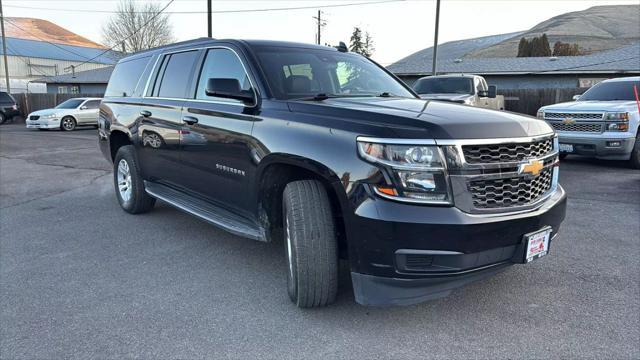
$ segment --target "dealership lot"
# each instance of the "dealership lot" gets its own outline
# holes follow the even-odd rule
[[[408,307],[374,308],[355,305],[346,270],[336,304],[326,308],[303,311],[288,301],[286,289],[284,250],[281,243],[260,243],[235,237],[161,203],[149,214],[134,216],[123,213],[114,197],[110,166],[98,152],[96,130],[82,130],[71,133],[28,131],[19,125],[0,126],[0,358],[123,357],[162,358],[406,358],[538,358],[543,357],[640,358],[640,171],[628,169],[624,163],[570,158],[561,165],[561,183],[570,195],[567,217],[558,240],[551,244],[550,255],[527,265],[517,265],[494,277],[457,290],[447,298]]]

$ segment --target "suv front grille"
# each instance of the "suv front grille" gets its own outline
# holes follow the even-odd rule
[[[579,123],[568,124],[557,122],[548,122],[554,129],[558,131],[581,132],[586,132],[599,133],[603,132],[603,127],[601,123],[591,123],[587,122]]]
[[[473,206],[479,209],[487,209],[506,208],[520,206],[525,206],[534,203],[550,190],[552,186],[552,168],[547,168],[533,178],[529,178],[521,176],[515,177],[486,180],[478,180],[469,182],[468,188],[472,196]]]
[[[462,149],[464,157],[467,163],[472,164],[491,163],[514,162],[520,161],[532,158],[537,158],[543,156],[552,151],[553,143],[552,137],[540,141],[529,143],[515,143],[505,144],[483,145],[463,145]]]
[[[569,118],[575,120],[603,120],[604,113],[600,112],[586,113],[552,112],[544,112],[544,119],[557,120],[563,120]]]

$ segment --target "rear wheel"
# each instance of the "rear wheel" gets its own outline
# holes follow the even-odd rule
[[[67,116],[68,117],[63,117],[61,120],[61,125],[60,123],[61,130],[68,131],[74,131],[77,125],[76,121],[73,117]]]
[[[640,133],[636,138],[634,147],[632,151],[631,157],[629,161],[630,162],[630,166],[635,169],[640,169]]]
[[[333,214],[326,190],[320,182],[312,180],[304,180],[290,183],[286,186],[283,196],[283,209],[285,241],[285,248],[287,259],[287,275],[288,293],[292,301],[299,307],[306,308],[325,306],[333,302],[336,296],[338,281],[338,262],[337,241],[334,226]]]
[[[127,212],[134,214],[142,213],[150,211],[153,207],[155,203],[155,199],[148,195],[144,188],[144,183],[139,170],[132,145],[127,145],[119,148],[114,161],[114,181],[117,199],[123,209]]]
[[[6,120],[6,115],[4,113],[0,112],[0,125],[3,124]]]

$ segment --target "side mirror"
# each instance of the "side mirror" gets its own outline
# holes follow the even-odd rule
[[[488,86],[488,97],[491,98],[496,98],[497,94],[497,87],[495,85],[492,85]]]
[[[82,106],[81,105],[80,110],[86,110],[89,108],[86,106]]]
[[[579,99],[581,95],[575,95],[572,97],[573,101],[575,101],[579,100]]]
[[[223,78],[209,78],[206,85],[205,93],[207,96],[224,98],[239,100],[248,103],[253,103],[255,99],[252,91],[243,91],[241,88],[240,83],[237,79]]]

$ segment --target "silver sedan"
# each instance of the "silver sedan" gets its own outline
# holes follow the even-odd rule
[[[60,129],[66,131],[71,131],[76,129],[76,127],[86,125],[97,126],[98,122],[99,109],[101,98],[72,98],[51,109],[40,110],[30,113],[26,120],[26,127],[30,129]]]

